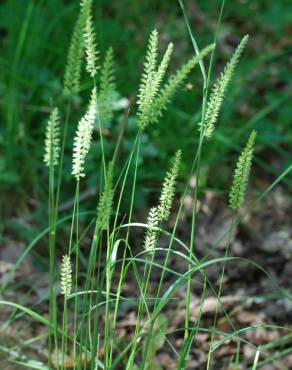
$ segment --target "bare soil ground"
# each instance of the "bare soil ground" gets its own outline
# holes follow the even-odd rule
[[[227,263],[217,329],[225,333],[240,332],[224,341],[214,353],[213,369],[248,369],[252,365],[256,348],[261,347],[262,351],[260,361],[267,361],[260,369],[292,369],[292,354],[290,350],[292,345],[291,316],[292,302],[288,299],[292,278],[292,203],[288,193],[283,188],[278,187],[238,225],[232,237],[229,255],[242,258]],[[20,312],[0,305],[0,368],[4,370],[20,369],[20,366],[11,362],[20,359],[25,360],[32,359],[46,363],[48,355],[46,349],[46,328],[24,316]],[[224,233],[228,228],[232,216],[224,200],[209,191],[199,206],[196,252],[198,258],[215,258],[224,256],[226,243]],[[176,368],[176,356],[172,347],[179,353],[183,340],[185,289],[180,289],[175,298],[167,307],[158,321],[157,329],[162,328],[168,333],[153,344],[153,369],[165,369],[170,370]],[[11,285],[2,298],[29,306],[44,316],[48,316],[48,275],[35,266],[34,258],[30,255],[20,267]],[[202,309],[201,330],[197,333],[186,369],[205,369],[211,336],[205,329],[211,329],[216,307],[216,297],[213,290],[218,291],[220,271],[222,266],[215,264],[205,271],[211,284],[206,291],[206,298]],[[120,313],[116,336],[121,348],[130,340],[135,326],[136,318],[135,307],[137,300],[124,306]],[[0,252],[0,284],[25,246],[15,243],[11,240],[7,240]],[[203,282],[202,274],[198,274],[193,277],[191,305],[191,318],[194,323],[199,311]],[[177,236],[187,243],[190,228],[191,210],[187,205],[192,199],[186,199],[186,209]],[[134,279],[129,279],[124,286],[123,296],[138,298],[139,293]],[[170,266],[174,271],[183,272],[187,269],[186,263],[176,257],[171,257]],[[158,269],[152,269],[150,291],[155,292],[160,275]],[[234,365],[236,352],[240,343],[240,365]],[[172,283],[174,277],[169,273],[166,278],[165,288]],[[66,369],[74,368],[72,361],[68,355]],[[157,254],[157,262],[163,263],[163,254]],[[217,334],[214,341],[224,338],[227,334]],[[168,240],[161,238],[161,246],[166,248]],[[137,239],[144,236],[137,231]],[[246,209],[241,209],[242,216],[246,213]],[[261,266],[265,271],[259,269],[257,265]],[[104,355],[101,348],[100,356]],[[248,204],[254,200],[250,198]]]

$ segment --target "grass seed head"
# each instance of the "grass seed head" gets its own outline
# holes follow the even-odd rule
[[[215,83],[212,90],[207,106],[205,114],[203,128],[205,137],[209,139],[212,135],[217,121],[227,88],[233,76],[236,67],[243,52],[248,41],[248,37],[247,35],[243,37],[240,43],[236,49],[229,62],[228,62],[220,76]],[[201,131],[202,122],[199,125]]]
[[[84,166],[86,157],[91,145],[92,135],[93,128],[97,113],[97,105],[96,88],[93,88],[88,109],[85,115],[81,119],[78,124],[77,130],[74,139],[73,154],[72,175],[75,177],[78,182],[80,178],[85,176],[85,171]]]
[[[61,274],[61,292],[67,300],[71,293],[72,283],[72,272],[70,258],[68,255],[64,255],[62,259]]]
[[[229,207],[235,210],[241,207],[244,201],[246,191],[248,182],[248,179],[251,167],[256,133],[257,132],[253,131],[250,136],[246,145],[239,158],[234,172],[233,181],[231,189],[229,196]]]
[[[51,113],[47,124],[44,147],[45,145],[44,155],[43,159],[45,164],[49,167],[50,165],[55,166],[59,163],[58,162],[60,151],[60,120],[58,108],[54,108]]]

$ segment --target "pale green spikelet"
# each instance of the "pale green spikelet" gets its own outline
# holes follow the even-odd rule
[[[83,32],[88,14],[91,4],[92,0],[85,0],[81,2],[80,12],[75,24],[72,35],[70,43],[67,57],[67,61],[65,69],[64,80],[64,87],[63,91],[65,96],[69,96],[75,94],[79,92],[80,86],[81,70],[84,52],[84,47]]]
[[[114,63],[114,56],[113,49],[111,46],[107,51],[105,57],[101,70],[100,75],[100,85],[98,99],[98,109],[100,120],[103,122],[107,122],[111,121],[113,114],[113,95],[116,88],[115,82]]]
[[[231,80],[237,65],[246,45],[248,41],[248,37],[246,34],[243,38],[238,46],[235,51],[230,60],[225,67],[223,72],[217,80],[214,85],[207,106],[204,119],[204,134],[207,138],[211,137],[215,127],[215,124],[218,118],[219,114],[223,101],[226,90]],[[201,122],[200,125],[200,130],[201,128]]]
[[[151,104],[155,95],[156,91],[155,92],[154,82],[156,74],[156,70],[158,49],[158,33],[155,28],[150,35],[144,66],[144,72],[143,72],[139,88],[138,98],[137,102],[138,106],[138,116],[140,125],[144,125],[143,121],[144,122],[147,118],[145,113]]]
[[[158,33],[156,29],[155,29],[151,32],[150,36],[147,50],[146,55],[146,59],[144,63],[144,72],[143,72],[139,88],[138,101],[138,105],[142,105],[150,87],[151,81],[155,73],[157,61],[158,47]]]
[[[159,94],[160,87],[171,57],[173,50],[173,43],[169,44],[160,64],[157,69],[157,57],[158,34],[155,29],[151,34],[148,48],[146,56],[146,61],[144,65],[144,70],[141,81],[139,91],[137,105],[138,103],[138,124],[140,129],[144,129],[149,124],[157,122],[159,117],[162,115],[162,111],[167,108],[167,105],[177,89],[184,80],[195,65],[208,53],[214,48],[214,44],[204,49],[201,54],[193,58],[187,63],[181,67],[174,76],[170,78]]]
[[[139,125],[142,128],[146,127],[148,123],[150,114],[151,114],[152,105],[156,98],[159,91],[160,86],[167,69],[171,55],[173,51],[173,45],[174,44],[170,43],[167,48],[167,49],[157,70],[157,72],[155,68],[152,72],[148,80],[147,84],[147,88],[144,90],[143,99],[141,99],[139,94],[138,106],[139,105],[138,111]],[[140,87],[140,93],[142,91]]]
[[[175,155],[172,165],[170,169],[166,174],[163,185],[159,201],[159,204],[157,209],[157,213],[160,221],[167,220],[169,217],[173,200],[175,194],[175,190],[176,182],[179,171],[181,160],[181,152],[182,151],[178,150]]]
[[[146,252],[153,252],[155,248],[157,240],[157,229],[159,222],[158,212],[156,207],[154,207],[150,209],[147,219],[147,230],[145,235],[144,244],[143,246]]]
[[[92,4],[92,0],[80,0],[80,7],[88,13],[90,11]]]
[[[113,162],[110,162],[108,167],[105,187],[103,192],[100,198],[97,208],[97,219],[96,223],[101,230],[103,230],[107,229],[109,225],[112,207],[114,195],[113,184]]]
[[[70,295],[71,293],[72,281],[72,273],[70,257],[68,255],[64,255],[62,259],[61,272],[61,282],[60,280],[61,286],[61,292],[64,296],[66,300]]]
[[[73,153],[72,176],[73,174],[78,182],[80,178],[85,176],[84,169],[85,159],[91,145],[91,142],[93,127],[96,117],[97,111],[96,88],[93,88],[88,109],[85,115],[81,119],[78,124],[78,125],[74,140]]]
[[[187,77],[191,71],[199,62],[199,61],[213,50],[214,46],[213,44],[203,49],[201,53],[193,57],[185,64],[172,76],[169,79],[165,84],[153,102],[150,108],[147,113],[147,117],[144,121],[140,121],[139,124],[141,129],[145,128],[147,125],[152,124],[157,122],[162,115],[164,110],[166,110],[168,105],[171,101],[174,95],[177,90]]]
[[[85,23],[84,34],[84,38],[86,57],[86,69],[90,76],[94,78],[96,76],[98,68],[97,61],[98,63],[98,54],[93,23],[92,14],[89,12],[86,19]]]
[[[169,64],[170,59],[173,52],[173,43],[169,43],[161,62],[158,68],[157,72],[155,76],[155,86],[157,90],[166,72],[167,68]]]
[[[254,144],[256,136],[256,132],[254,130],[251,134],[247,143],[239,158],[234,172],[233,181],[231,189],[229,196],[229,207],[235,210],[241,207],[244,201],[246,191],[247,187],[249,174],[250,172],[253,154]]]
[[[59,125],[60,123],[59,112],[58,108],[54,108],[51,113],[47,124],[45,140],[45,146],[44,155],[43,159],[45,164],[49,167],[50,165],[55,166],[59,163],[58,162],[60,151],[60,130]]]

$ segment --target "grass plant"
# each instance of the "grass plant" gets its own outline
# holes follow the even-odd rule
[[[0,305],[5,305],[47,327],[48,362],[42,363],[19,356],[11,349],[3,348],[17,365],[38,369],[52,369],[65,370],[70,359],[72,368],[79,370],[115,369],[138,370],[155,369],[155,344],[159,338],[167,343],[173,351],[177,370],[185,369],[191,349],[199,332],[209,332],[211,337],[206,369],[214,368],[213,352],[232,336],[240,342],[242,333],[255,328],[236,329],[221,300],[226,268],[229,262],[244,259],[229,256],[231,237],[235,227],[242,221],[242,215],[237,212],[244,202],[252,162],[256,133],[252,131],[237,163],[229,196],[229,206],[234,214],[227,232],[227,242],[224,254],[217,258],[198,258],[196,251],[197,216],[201,187],[201,165],[207,139],[212,139],[227,90],[249,37],[244,36],[212,87],[211,83],[218,35],[225,2],[223,1],[212,45],[201,48],[193,34],[183,3],[179,0],[194,52],[186,62],[170,75],[167,71],[176,45],[169,43],[159,63],[159,33],[155,28],[150,34],[144,65],[137,96],[136,123],[136,135],[127,158],[117,158],[120,140],[111,154],[103,135],[105,124],[113,119],[114,95],[116,83],[113,48],[109,48],[104,56],[98,49],[90,0],[82,0],[70,43],[65,71],[63,92],[68,104],[64,115],[56,108],[52,108],[45,133],[44,162],[48,169],[48,227],[30,243],[2,284],[0,292],[4,294],[16,271],[25,257],[44,236],[48,234],[50,288],[49,293],[49,319],[33,309],[5,299],[0,299]],[[177,207],[172,203],[176,196],[180,167],[184,161],[184,154],[178,147],[162,185],[160,195],[150,209],[145,223],[135,222],[136,194],[140,191],[137,178],[143,175],[141,168],[141,153],[143,149],[143,136],[152,125],[163,125],[164,115],[170,106],[175,107],[175,97],[195,67],[200,69],[202,77],[202,98],[198,128],[192,134],[198,136],[198,146],[194,146],[192,164]],[[99,141],[100,172],[99,187],[88,225],[81,227],[81,191],[86,186],[85,180],[94,139]],[[184,309],[185,313],[181,347],[177,352],[160,320],[169,304],[173,304],[177,291],[183,287],[186,293],[185,302],[178,302],[178,309]],[[73,148],[71,178],[75,185],[74,201],[70,214],[60,219],[59,204],[68,145]],[[74,139],[68,136],[72,103],[81,91],[83,64],[90,79],[88,83],[89,103],[77,125]],[[119,318],[125,303],[131,305],[135,313],[135,323],[130,338],[123,342],[117,336]],[[192,199],[192,211],[188,242],[183,242],[177,235],[187,195]],[[211,328],[201,328],[204,302],[208,291],[215,295],[217,302]],[[193,280],[196,275],[201,277],[202,287],[198,313],[195,321],[191,320],[190,306]],[[70,224],[61,264],[56,251],[60,224]],[[258,369],[260,364],[269,363],[268,346],[256,348],[252,369]],[[291,164],[276,179],[269,188],[261,192],[255,202],[247,208],[247,213],[291,171]],[[233,332],[227,333],[218,330],[218,317],[220,309],[231,324]],[[208,278],[208,267],[219,264],[219,288]],[[123,295],[127,278],[135,284],[138,296],[129,298]],[[169,263],[171,255],[181,260],[186,267],[183,273],[173,270]],[[159,276],[155,291],[151,290],[151,277],[154,272]],[[246,261],[262,271],[277,285],[267,271],[252,261]],[[121,173],[117,169],[117,161],[123,161]],[[167,247],[160,245],[162,237],[167,240]],[[129,205],[125,215],[122,207],[125,202]],[[234,360],[238,365],[240,346]],[[290,293],[281,290],[284,296],[291,299]],[[168,275],[171,275],[171,284],[165,284]],[[136,235],[145,234],[138,241]],[[99,59],[103,60],[100,68]]]

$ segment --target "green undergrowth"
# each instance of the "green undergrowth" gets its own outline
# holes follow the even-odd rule
[[[21,209],[17,213],[24,214],[27,207],[39,221],[38,227],[45,227],[45,172],[37,182],[33,180],[41,171],[43,124],[52,104],[58,106],[64,121],[66,102],[62,95],[62,79],[70,33],[63,30],[70,30],[78,13],[78,2],[32,0],[26,1],[11,0],[0,4],[0,36],[2,48],[0,59],[1,70],[0,83],[0,113],[2,124],[0,128],[0,161],[1,191],[5,191],[7,196],[1,199],[2,215],[15,216],[15,211],[11,205],[11,198],[16,196]],[[229,2],[226,7],[218,40],[215,65],[211,78],[212,82],[220,72],[233,49],[240,40],[241,33],[249,33],[251,37],[247,58],[242,59],[221,112],[221,119],[211,143],[207,147],[202,165],[201,178],[203,185],[223,193],[227,186],[232,165],[240,151],[242,140],[253,128],[258,131],[258,144],[255,167],[264,172],[266,177],[274,178],[289,165],[289,149],[291,145],[291,112],[289,87],[290,73],[286,58],[290,51],[286,36],[289,32],[290,1],[267,2],[262,0],[254,2]],[[171,41],[175,42],[171,72],[191,54],[191,45],[186,35],[184,23],[178,2],[164,2],[153,0],[146,3],[129,0],[114,2],[100,0],[93,3],[93,9],[100,55],[104,57],[110,45],[114,48],[118,78],[116,86],[116,100],[127,98],[131,104],[135,99],[143,59],[145,35],[157,26],[163,39],[159,48]],[[197,68],[182,87],[176,97],[177,104],[165,112],[163,124],[151,126],[143,136],[144,143],[140,158],[148,177],[137,177],[142,191],[135,195],[140,209],[149,204],[149,194],[154,189],[158,192],[164,169],[168,164],[168,159],[178,146],[185,152],[185,163],[182,167],[181,176],[186,180],[191,162],[194,145],[198,145],[198,137],[193,135],[200,113],[201,76]],[[221,2],[214,4],[213,0],[197,1],[197,8],[188,0],[185,4],[191,23],[200,37],[202,44],[210,44]],[[128,114],[127,135],[123,136],[123,154],[128,155],[135,136],[135,115],[121,104],[121,109],[115,111],[113,119],[106,124],[111,133],[105,137],[107,153],[113,152],[119,133]],[[77,122],[83,107],[87,100],[89,81],[83,73],[82,90],[72,101],[72,121]],[[70,161],[65,160],[62,202],[66,203],[72,193],[72,185],[70,181]],[[24,231],[15,218],[16,222],[3,226],[17,232],[22,231],[27,241],[38,231],[34,224]],[[88,165],[87,189],[92,187],[101,175],[98,168]],[[290,188],[291,174],[282,181]],[[32,206],[29,197],[36,199],[37,207]],[[69,133],[73,136],[75,127],[69,126]],[[275,158],[279,164],[276,169],[273,165]],[[96,156],[100,153],[97,142]],[[154,169],[153,163],[161,164]],[[163,129],[171,126],[171,130]]]
[[[154,28],[150,33],[138,87],[134,87],[128,100],[118,89],[124,81],[119,54],[110,46],[104,49],[98,33],[100,25],[95,21],[92,0],[81,0],[73,29],[66,59],[59,60],[64,70],[64,80],[44,92],[46,108],[38,113],[43,117],[47,113],[47,125],[39,128],[44,139],[41,157],[30,155],[35,165],[26,176],[33,176],[35,185],[47,200],[47,227],[31,240],[18,260],[2,281],[0,305],[13,309],[6,326],[29,316],[30,324],[46,328],[45,333],[27,340],[23,347],[39,341],[46,347],[47,361],[31,358],[18,346],[0,346],[8,362],[34,369],[127,369],[161,369],[156,353],[167,346],[176,369],[185,369],[198,333],[208,333],[210,339],[206,363],[206,369],[216,368],[215,352],[231,339],[236,341],[235,356],[230,356],[229,364],[235,368],[241,364],[241,341],[249,345],[255,353],[249,367],[254,370],[291,352],[286,344],[291,342],[290,329],[275,325],[257,324],[237,329],[221,300],[228,263],[245,263],[267,276],[272,287],[285,299],[291,300],[290,292],[280,287],[274,276],[264,267],[249,259],[229,256],[233,231],[279,183],[287,181],[292,166],[289,162],[279,174],[257,156],[257,149],[264,140],[257,118],[251,117],[244,130],[237,126],[223,109],[226,99],[229,105],[241,71],[243,61],[249,59],[249,35],[241,35],[222,66],[215,61],[220,45],[220,33],[225,2],[221,5],[214,34],[207,44],[195,37],[183,1],[178,2],[192,49],[191,53],[175,67],[176,43],[162,45],[158,30]],[[218,174],[206,168],[204,157],[225,155],[227,148],[238,154],[238,159],[231,158],[228,173],[233,173],[232,180],[223,179],[218,186],[224,188],[226,202],[232,215],[230,223],[224,232],[225,247],[220,257],[210,258],[210,253],[222,240],[216,241],[201,259],[197,254],[198,206],[209,180],[216,182]],[[49,275],[49,288],[45,297],[32,305],[10,300],[8,292],[23,261],[41,241],[47,247],[42,262]],[[15,133],[18,112],[12,109],[19,79],[13,73],[9,84],[7,127],[9,152],[6,161],[12,161],[19,138]],[[273,178],[271,185],[261,190],[252,203],[242,211],[250,178],[255,179],[252,162],[265,168]],[[276,328],[284,333],[282,338],[260,347],[245,339],[244,333],[262,328]],[[40,11],[30,1],[26,11],[13,67],[18,70],[22,52],[27,49],[28,27],[35,12]],[[148,216],[141,220],[138,210],[146,204],[141,195],[151,176],[161,180],[158,190],[152,194]],[[216,298],[216,307],[209,327],[204,327],[202,319],[204,301],[209,294]],[[183,242],[178,236],[187,196],[191,201],[191,221]],[[185,99],[191,112],[185,113],[179,103],[184,100],[183,87],[190,83],[200,99]],[[134,321],[128,334],[120,335],[119,324],[127,315],[126,306],[134,312]],[[201,290],[198,313],[193,321],[191,302],[195,284],[199,281]],[[169,312],[184,312],[183,325],[170,332]],[[188,121],[188,129],[174,130],[172,140],[164,140],[173,129],[170,119],[183,126]],[[218,285],[208,277],[208,268],[218,266]],[[221,331],[218,322],[222,313],[230,326],[230,331]],[[173,257],[181,262],[184,271],[178,271],[170,264]],[[58,14],[62,18],[75,9],[73,5]],[[89,211],[83,204],[91,190]],[[172,343],[173,336],[182,339],[179,347]],[[130,282],[134,288],[130,295],[126,288]],[[221,121],[230,122],[220,132]],[[34,88],[46,90],[47,83]],[[68,191],[71,201],[63,202]],[[48,310],[47,316],[40,309],[41,305]],[[189,143],[180,147],[185,138]],[[47,34],[55,31],[52,25]],[[222,164],[218,158],[218,172]],[[224,142],[222,151],[217,148]],[[59,38],[66,38],[66,31]],[[148,157],[148,166],[143,166]]]

